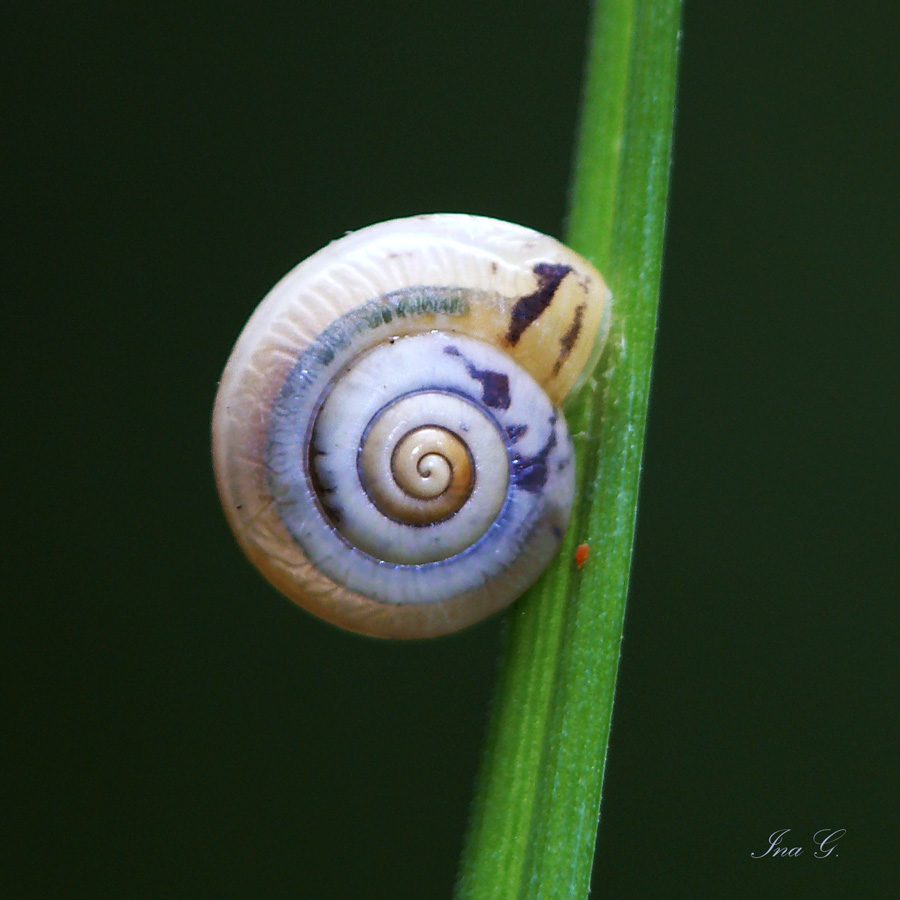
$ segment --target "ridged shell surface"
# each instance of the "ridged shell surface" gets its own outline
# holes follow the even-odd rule
[[[487,218],[459,215],[431,215],[387,222],[347,235],[298,265],[264,299],[241,334],[223,374],[213,416],[213,463],[225,513],[242,548],[272,584],[304,608],[344,628],[378,637],[430,637],[458,630],[501,609],[529,587],[557,551],[570,515],[574,489],[574,456],[560,405],[592,368],[607,334],[611,303],[604,280],[588,262],[551,238],[522,227]]]

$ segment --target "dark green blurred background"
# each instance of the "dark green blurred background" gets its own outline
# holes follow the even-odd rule
[[[443,210],[487,214],[562,234],[588,4],[339,2],[320,4],[34,4],[4,13],[6,200],[3,272],[7,512],[0,896],[4,898],[449,898],[494,678],[502,621],[432,644],[378,643],[343,634],[300,613],[260,581],[238,551],[220,514],[208,457],[208,422],[218,374],[251,308],[288,268],[344,231],[400,215]],[[894,3],[693,2],[686,9],[663,297],[633,577],[594,880],[595,898],[893,898],[898,892],[898,411],[900,72]],[[800,859],[750,859],[782,827],[807,850]],[[835,855],[812,859],[811,834],[821,828],[848,829]]]

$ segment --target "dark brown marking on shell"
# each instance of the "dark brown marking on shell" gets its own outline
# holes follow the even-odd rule
[[[576,308],[573,323],[560,341],[560,350],[552,371],[552,377],[558,375],[564,363],[571,353],[574,346],[579,336],[582,326],[584,314],[586,310],[586,304],[582,303]]]
[[[343,511],[340,506],[333,502],[331,496],[337,490],[335,485],[328,486],[323,483],[316,468],[312,467],[310,471],[310,475],[313,488],[319,503],[323,511],[330,520],[336,525],[340,525],[344,515]]]
[[[498,409],[508,409],[511,403],[509,378],[506,374],[490,370],[479,369],[463,357],[462,353],[454,346],[448,346],[444,348],[444,353],[462,359],[468,374],[482,385],[482,400],[486,406]]]
[[[509,326],[505,339],[510,346],[516,346],[525,330],[537,320],[550,305],[557,290],[562,281],[573,269],[568,265],[551,263],[537,263],[533,269],[538,281],[538,288],[534,293],[520,298],[512,309]]]
[[[516,486],[530,493],[538,493],[543,489],[549,476],[547,464],[550,453],[557,444],[556,422],[558,417],[554,414],[549,421],[551,428],[547,442],[536,454],[530,457],[521,457],[515,460],[512,469],[512,479]]]

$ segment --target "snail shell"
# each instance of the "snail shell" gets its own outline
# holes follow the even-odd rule
[[[505,607],[532,584],[557,552],[569,520],[574,494],[574,454],[560,405],[592,369],[609,330],[610,294],[599,273],[585,260],[549,237],[514,224],[468,215],[430,215],[381,223],[337,240],[292,270],[265,298],[242,331],[223,374],[213,415],[213,451],[216,478],[226,516],[244,552],[274,586],[303,608],[349,630],[379,637],[430,637],[459,630]]]

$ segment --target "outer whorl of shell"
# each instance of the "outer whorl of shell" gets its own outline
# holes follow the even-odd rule
[[[350,630],[382,637],[426,637],[456,631],[506,606],[533,582],[557,551],[568,521],[574,487],[574,461],[564,418],[557,408],[593,367],[608,330],[610,298],[601,276],[586,261],[552,239],[516,225],[473,216],[433,215],[383,223],[345,236],[297,266],[264,299],[241,334],[223,375],[212,420],[215,473],[226,515],[243,549],[271,583],[304,608]]]

